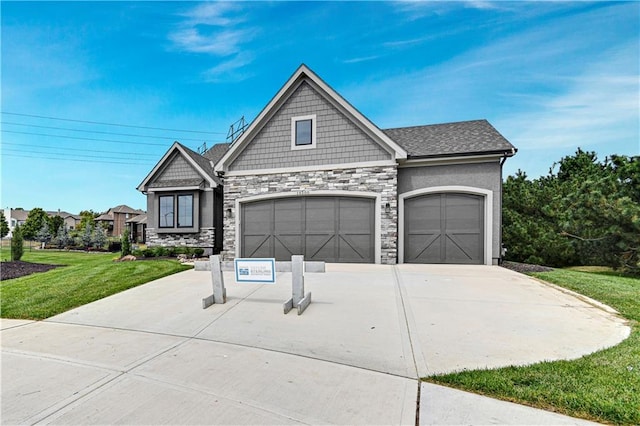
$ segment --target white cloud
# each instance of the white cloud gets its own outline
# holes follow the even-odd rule
[[[225,56],[234,54],[241,50],[241,46],[246,42],[252,38],[251,32],[246,30],[239,30],[227,29],[220,31],[212,31],[206,34],[194,27],[190,27],[173,32],[169,34],[169,38],[179,50],[182,50],[195,53],[205,53],[220,56]]]
[[[205,80],[209,82],[218,82],[223,81],[227,82],[231,81],[236,82],[244,80],[250,77],[251,73],[245,69],[251,64],[254,58],[249,52],[240,52],[230,60],[226,60],[211,68],[204,72]]]
[[[213,2],[200,4],[189,10],[178,15],[187,18],[179,23],[177,29],[168,34],[168,38],[176,49],[193,53],[203,53],[218,56],[228,56],[236,54],[241,51],[246,44],[254,38],[256,30],[248,27],[239,28],[239,24],[245,20],[240,14],[241,10],[239,3],[227,2]]]
[[[208,2],[199,5],[192,9],[180,15],[189,19],[185,22],[189,25],[198,25],[225,26],[234,25],[243,21],[243,18],[236,16],[233,17],[224,15],[240,10],[239,9],[238,3],[228,2]]]
[[[372,55],[374,56],[358,57],[354,58],[346,59],[342,61],[343,63],[348,64],[364,62],[374,60],[380,58],[380,55]]]
[[[504,128],[514,142],[529,149],[542,150],[557,147],[587,147],[605,143],[614,144],[629,144],[634,137],[638,152],[638,137],[640,133],[640,84],[638,74],[638,51],[635,42],[616,49],[612,50],[598,61],[587,66],[582,73],[570,79],[564,91],[553,96],[535,96],[529,108],[519,113],[505,116],[502,120]]]

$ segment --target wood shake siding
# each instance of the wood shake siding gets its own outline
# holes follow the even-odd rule
[[[391,160],[392,156],[370,138],[319,94],[308,83],[303,83],[292,95],[233,163],[230,167],[230,171],[234,171],[296,167],[329,164]],[[291,150],[291,117],[316,114],[316,148],[307,150]]]

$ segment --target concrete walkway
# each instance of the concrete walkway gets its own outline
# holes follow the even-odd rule
[[[282,313],[282,303],[291,296],[291,273],[278,273],[276,285],[234,284],[232,273],[225,273],[228,302],[202,310],[201,299],[211,294],[210,272],[189,271],[176,274],[84,306],[41,322],[2,320],[2,424],[416,424],[417,413],[422,424],[587,424],[579,420],[420,382],[417,377],[463,369],[531,363],[547,359],[574,358],[617,343],[629,335],[623,320],[600,308],[524,276],[498,267],[426,265],[332,265],[327,265],[327,273],[305,275],[306,290],[313,292],[313,302],[302,316]]]

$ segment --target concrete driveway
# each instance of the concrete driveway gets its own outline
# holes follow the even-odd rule
[[[2,424],[415,424],[418,415],[420,424],[582,424],[579,420],[420,382],[417,377],[463,369],[530,363],[545,360],[574,358],[616,344],[628,336],[629,329],[621,318],[603,308],[501,267],[426,265],[331,265],[324,274],[305,274],[306,290],[313,292],[312,303],[302,316],[282,313],[282,303],[291,296],[291,273],[278,273],[276,285],[234,284],[232,273],[225,273],[228,302],[202,310],[201,299],[211,294],[210,272],[190,271],[170,276],[70,311],[41,322],[2,320]]]

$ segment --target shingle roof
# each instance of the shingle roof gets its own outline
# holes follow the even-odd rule
[[[231,145],[230,143],[220,143],[213,146],[207,151],[203,155],[214,163],[214,165],[222,158],[229,149]]]
[[[127,220],[126,219],[126,223],[133,223],[146,224],[147,222],[147,214],[145,213],[133,217]]]
[[[108,210],[108,213],[131,213],[140,214],[144,212],[142,210],[134,209],[126,205],[118,205],[120,206],[113,207]]]
[[[190,157],[194,161],[217,183],[220,184],[221,182],[214,172],[213,165],[211,164],[209,159],[198,153],[192,150],[181,144],[179,144]]]
[[[474,120],[461,122],[388,129],[382,131],[406,150],[409,158],[416,158],[484,154],[513,152],[514,146],[508,141],[486,120]]]

